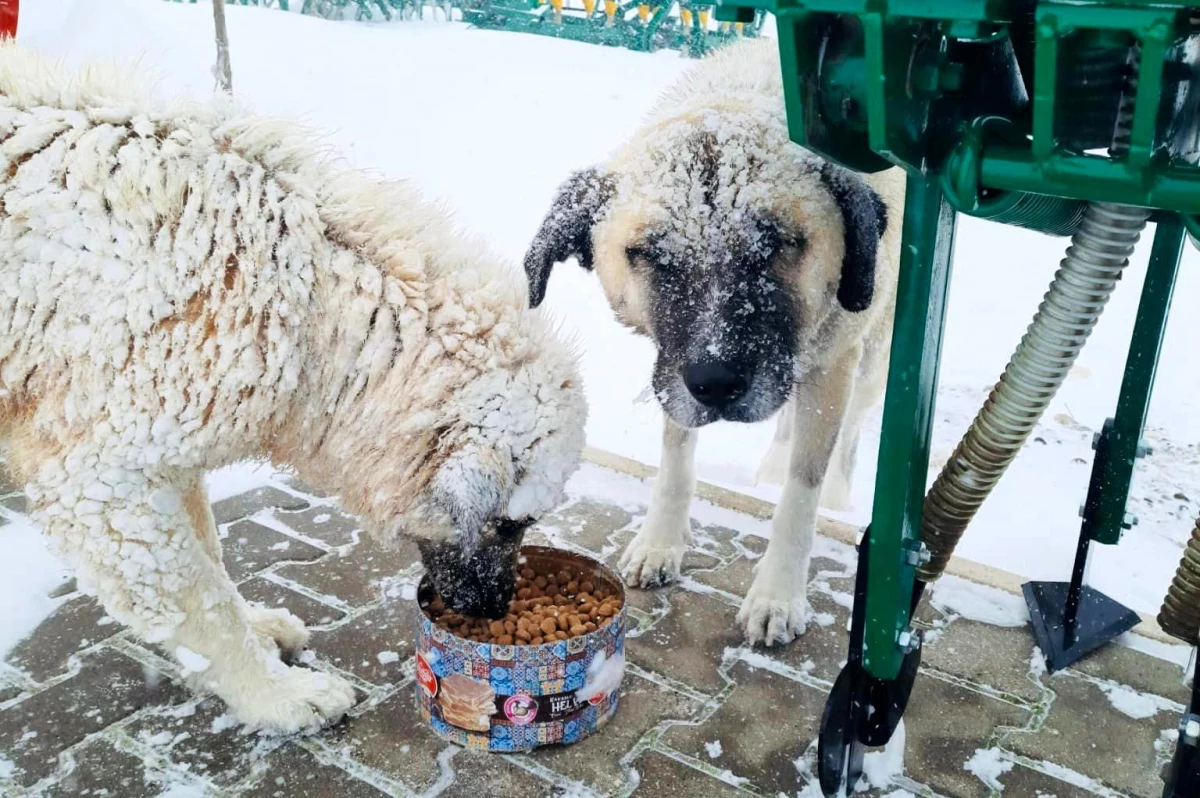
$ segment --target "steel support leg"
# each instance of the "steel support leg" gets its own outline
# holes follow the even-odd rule
[[[833,796],[844,786],[852,789],[860,776],[863,747],[885,745],[903,716],[920,661],[920,636],[909,624],[923,585],[914,578],[923,553],[919,538],[928,465],[930,441],[955,229],[955,214],[942,195],[935,175],[908,175],[899,282],[872,519],[860,547],[848,661],[835,683],[825,707],[818,744],[819,781],[825,796]]]
[[[1138,624],[1138,614],[1084,584],[1091,543],[1117,544],[1123,530],[1137,521],[1125,511],[1136,460],[1149,451],[1141,440],[1174,290],[1183,243],[1184,227],[1178,216],[1159,221],[1129,349],[1115,416],[1106,420],[1093,445],[1096,451],[1087,496],[1081,510],[1082,520],[1071,582],[1028,582],[1023,587],[1037,641],[1045,656],[1049,672],[1059,671]]]

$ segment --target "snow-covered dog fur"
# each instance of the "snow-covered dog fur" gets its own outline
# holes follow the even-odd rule
[[[805,629],[805,585],[819,503],[837,510],[846,505],[861,423],[884,389],[897,279],[904,185],[900,169],[863,177],[827,162],[789,142],[776,43],[761,39],[729,47],[688,71],[660,102],[644,125],[602,165],[574,173],[561,187],[525,259],[532,306],[542,302],[553,265],[573,257],[596,273],[618,319],[657,344],[653,388],[666,414],[662,461],[647,518],[620,563],[630,585],[648,587],[676,579],[689,538],[696,428],[717,420],[758,422],[784,408],[760,478],[785,482],[774,519],[773,535],[738,617],[749,643],[786,643]]]
[[[415,536],[434,581],[448,602],[472,614],[495,615],[511,598],[517,549],[526,523],[555,504],[581,453],[586,409],[574,357],[526,302],[521,277],[459,231],[404,183],[375,182],[335,165],[301,128],[226,107],[155,103],[130,89],[133,75],[95,68],[72,76],[28,51],[7,45],[0,48],[0,431],[10,440],[9,466],[25,481],[33,516],[110,615],[175,656],[247,724],[277,733],[311,729],[343,713],[355,700],[349,683],[328,674],[283,664],[279,650],[303,646],[307,633],[294,615],[248,606],[226,573],[203,482],[204,471],[246,458],[268,458],[343,501],[374,532]]]

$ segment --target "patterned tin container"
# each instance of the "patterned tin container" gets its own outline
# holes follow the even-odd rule
[[[539,573],[567,568],[584,573],[615,590],[621,599],[621,609],[611,622],[594,632],[564,641],[534,645],[502,645],[474,642],[456,636],[434,624],[423,610],[418,616],[416,697],[420,712],[439,736],[470,749],[503,752],[528,751],[543,745],[574,743],[601,728],[616,711],[624,668],[625,592],[618,576],[598,562],[572,552],[540,546],[524,546],[521,552],[527,563]],[[433,595],[432,587],[427,578],[419,586],[418,599],[423,607]]]

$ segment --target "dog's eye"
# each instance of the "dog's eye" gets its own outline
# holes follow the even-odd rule
[[[798,233],[780,232],[778,242],[779,248],[786,248],[798,250],[803,250],[806,246],[806,240],[803,234]]]
[[[642,245],[632,245],[626,248],[625,252],[628,262],[632,265],[644,264],[650,266],[658,265],[662,262],[662,258],[652,248]]]

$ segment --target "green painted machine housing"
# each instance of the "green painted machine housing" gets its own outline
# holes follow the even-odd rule
[[[1197,117],[1176,110],[1200,102],[1191,82],[1197,65],[1188,62],[1187,39],[1196,29],[1200,14],[1181,0],[1106,2],[1057,0],[738,0],[717,6],[718,19],[739,19],[762,9],[776,14],[789,126],[792,140],[849,168],[869,173],[895,165],[943,174],[943,186],[956,210],[989,218],[1008,215],[1032,194],[1069,201],[1038,203],[1028,225],[1049,232],[1068,232],[1078,201],[1109,201],[1200,214],[1200,171],[1195,162],[1198,130],[1172,126],[1172,119]],[[1112,58],[1124,59],[1130,41],[1140,42],[1137,87],[1127,154],[1109,156],[1103,130],[1077,130],[1088,117],[1091,98],[1106,102],[1112,94],[1089,91],[1089,69],[1101,69]],[[1014,52],[1021,74],[1005,71],[1001,60],[1006,52]]]

